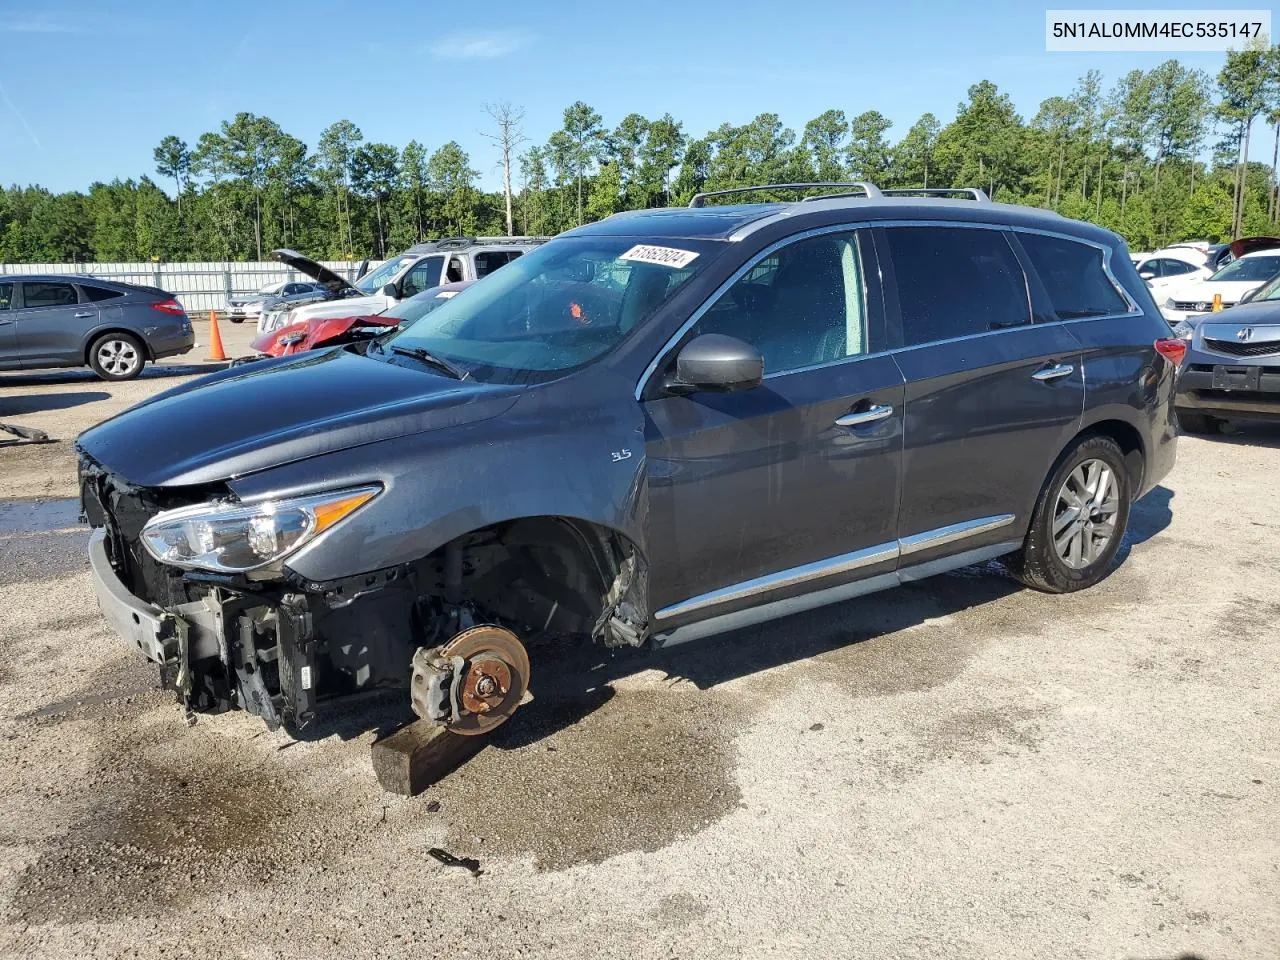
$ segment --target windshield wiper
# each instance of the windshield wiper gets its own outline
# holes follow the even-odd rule
[[[457,366],[421,347],[405,347],[392,345],[391,350],[397,354],[410,357],[435,368],[460,381],[467,377],[468,373],[460,370]]]

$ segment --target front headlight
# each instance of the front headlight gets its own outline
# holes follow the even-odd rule
[[[1173,326],[1172,332],[1175,337],[1186,340],[1191,340],[1194,334],[1195,328],[1184,319]]]
[[[1164,306],[1167,308],[1173,309],[1175,306],[1175,300],[1171,297],[1166,299]]]
[[[380,486],[363,486],[311,496],[237,504],[203,504],[162,512],[146,524],[140,536],[144,547],[157,561],[186,569],[198,568],[218,572],[244,572],[264,567],[287,556],[341,521],[381,492]]]

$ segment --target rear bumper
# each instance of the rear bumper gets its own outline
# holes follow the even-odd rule
[[[193,330],[179,332],[169,336],[153,336],[148,338],[148,344],[151,350],[153,357],[157,359],[187,353],[195,347],[195,335]]]

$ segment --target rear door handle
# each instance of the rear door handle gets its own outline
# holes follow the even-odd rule
[[[894,412],[894,407],[887,405],[872,404],[868,409],[848,413],[838,418],[834,422],[836,426],[849,427],[863,425],[889,418]]]
[[[1068,364],[1058,364],[1043,368],[1032,375],[1032,379],[1041,382],[1048,382],[1060,379],[1071,375],[1075,370],[1074,365]]]
[[[74,314],[74,318],[90,318],[96,315],[92,312],[78,312]]]
[[[10,325],[14,323],[13,319],[5,319],[0,321],[0,326]]]

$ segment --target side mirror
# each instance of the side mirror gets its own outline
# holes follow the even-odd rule
[[[1246,303],[1252,301],[1261,288],[1262,287],[1255,287],[1247,292],[1239,299],[1238,303]]]
[[[1139,276],[1144,280],[1149,280],[1155,278],[1155,272],[1151,270],[1143,270],[1139,271]]]
[[[382,287],[380,292],[384,295],[391,298],[398,298],[399,294],[397,286],[393,283],[388,283]]]
[[[759,385],[763,376],[763,358],[755,347],[739,339],[721,334],[704,334],[687,343],[677,356],[675,381],[669,385],[677,392],[691,392],[697,390],[727,392],[751,389]]]

